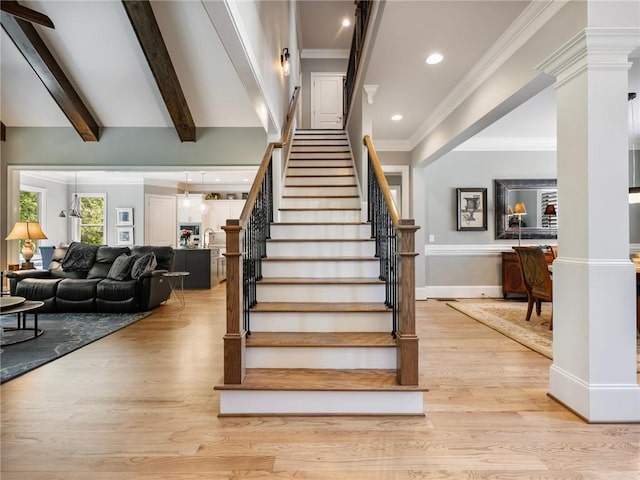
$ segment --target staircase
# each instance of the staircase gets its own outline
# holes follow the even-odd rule
[[[363,223],[353,161],[344,131],[298,130],[293,141],[280,207],[280,222],[271,224],[266,257],[262,261],[262,278],[257,284],[256,305],[250,310],[250,322],[244,357],[246,376],[241,384],[220,384],[220,415],[363,414],[423,414],[423,389],[416,385],[399,385],[397,378],[398,358],[396,340],[392,335],[391,310],[384,304],[385,283],[379,279],[380,268],[369,224]]]

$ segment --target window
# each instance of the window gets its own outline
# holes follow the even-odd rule
[[[46,232],[45,219],[43,213],[45,210],[45,197],[46,191],[40,188],[21,185],[19,197],[19,221],[24,222],[39,222],[43,231]],[[41,259],[38,247],[39,240],[33,240],[33,244],[36,246],[35,250],[35,254],[31,261],[39,268]],[[24,240],[20,240],[19,249],[21,251],[24,245]],[[20,262],[24,261],[20,253]]]
[[[80,206],[81,218],[75,221],[76,226],[74,229],[74,238],[79,241],[90,244],[101,245],[106,244],[106,194],[78,194],[78,198]]]

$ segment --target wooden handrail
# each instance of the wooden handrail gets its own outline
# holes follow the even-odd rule
[[[393,223],[394,228],[397,228],[399,224],[399,217],[394,203],[391,194],[388,184],[376,152],[373,146],[370,135],[366,135],[364,138],[364,142],[367,148],[375,174],[379,184]]]
[[[288,144],[290,140],[292,132],[293,119],[297,108],[298,99],[300,90],[300,86],[296,86],[294,90],[292,97],[290,101],[289,108],[287,114],[286,121],[281,134],[282,139],[278,147],[282,148],[281,147]]]
[[[300,87],[295,87],[291,98],[285,123],[282,131],[283,134],[281,142],[273,142],[268,145],[264,156],[255,177],[239,219],[239,224],[242,228],[246,227],[257,198],[259,191],[273,154],[274,148],[282,148],[282,146],[288,144],[291,134],[293,119],[298,103]]]

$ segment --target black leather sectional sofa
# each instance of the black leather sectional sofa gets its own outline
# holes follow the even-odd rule
[[[120,247],[98,246],[74,242],[67,247],[59,247],[55,250],[48,270],[28,270],[9,273],[11,295],[21,296],[29,300],[37,300],[45,303],[39,312],[128,312],[149,311],[169,299],[171,291],[169,281],[163,274],[173,268],[174,248],[149,246]]]

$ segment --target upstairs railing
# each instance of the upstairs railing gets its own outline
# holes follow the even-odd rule
[[[364,139],[368,154],[368,180],[367,184],[368,202],[368,219],[371,224],[371,234],[375,241],[375,254],[380,260],[380,279],[385,281],[385,303],[392,311],[392,334],[397,341],[398,355],[398,382],[402,385],[418,385],[419,378],[418,365],[418,338],[416,334],[415,315],[415,257],[419,254],[415,253],[415,233],[418,229],[413,219],[400,219],[393,201],[387,181],[370,137],[366,135]]]
[[[296,87],[291,98],[285,123],[282,130],[281,141],[269,144],[259,168],[239,219],[228,219],[223,229],[226,234],[227,284],[227,331],[224,338],[224,384],[241,384],[245,376],[244,351],[246,336],[250,334],[250,310],[257,302],[257,283],[262,277],[262,259],[266,257],[266,245],[270,235],[270,226],[274,218],[274,202],[273,181],[274,177],[273,158],[275,149],[284,147],[289,144],[292,133],[293,121],[298,102],[300,88]]]
[[[348,63],[347,73],[345,79],[343,105],[343,119],[346,121],[352,98],[355,82],[359,67],[367,29],[370,18],[372,0],[361,0],[356,2],[356,7],[354,29]]]

